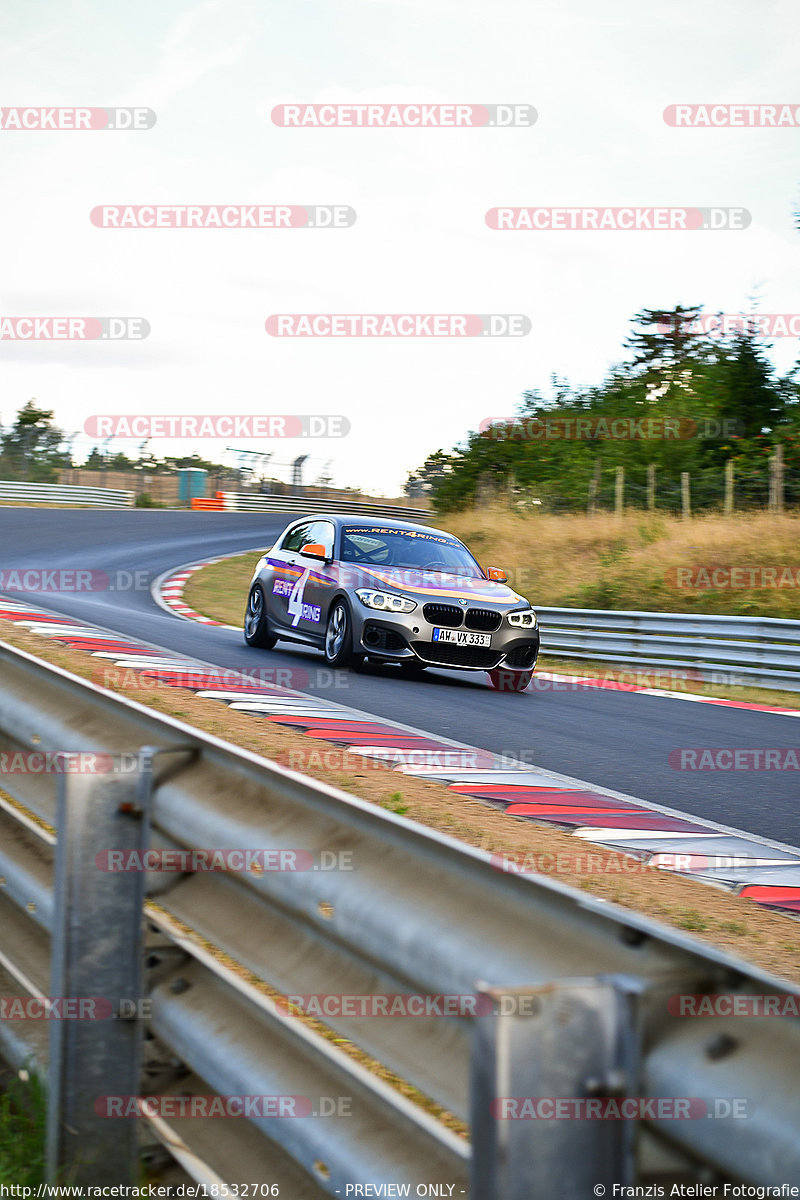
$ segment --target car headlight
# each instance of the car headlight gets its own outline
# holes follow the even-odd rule
[[[510,625],[517,627],[528,628],[535,628],[537,624],[537,617],[534,609],[527,609],[527,610],[511,612],[507,614],[507,619]]]
[[[358,589],[355,594],[365,606],[381,611],[397,613],[411,613],[417,606],[416,602],[408,597],[369,589]]]

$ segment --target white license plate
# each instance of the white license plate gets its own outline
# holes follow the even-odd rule
[[[491,634],[460,630],[440,628],[434,628],[432,641],[454,643],[458,645],[491,647]]]

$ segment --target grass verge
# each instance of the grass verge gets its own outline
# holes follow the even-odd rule
[[[0,1187],[13,1185],[35,1187],[44,1180],[45,1164],[46,1098],[43,1085],[35,1074],[28,1076],[25,1072],[22,1077],[5,1071],[0,1081]]]
[[[242,627],[249,586],[256,564],[261,556],[259,552],[248,552],[201,568],[189,578],[183,592],[184,600],[194,611],[226,624]]]
[[[751,513],[727,517],[717,513],[686,520],[656,513],[630,512],[619,518],[605,512],[593,516],[516,513],[500,507],[490,507],[447,515],[441,522],[467,545],[482,564],[504,567],[513,585],[536,605],[800,619],[800,514]],[[739,576],[724,573],[731,567],[744,569]]]

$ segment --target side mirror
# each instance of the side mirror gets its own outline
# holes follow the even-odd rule
[[[328,556],[325,549],[324,545],[320,543],[310,543],[305,545],[301,548],[300,553],[305,556],[321,560],[324,562],[328,560]]]
[[[494,567],[487,567],[486,572],[487,578],[491,581],[501,583],[508,583],[508,578],[506,573],[503,569]]]

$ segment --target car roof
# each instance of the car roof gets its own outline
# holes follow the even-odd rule
[[[440,529],[416,523],[384,518],[377,516],[342,514],[343,513],[314,513],[298,519],[329,520],[339,524],[346,524],[353,527],[373,528],[423,531],[451,538],[458,541],[455,535]],[[298,523],[293,520],[292,524]]]

